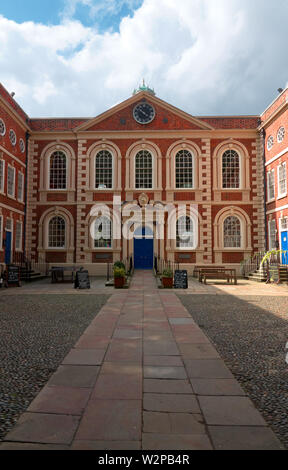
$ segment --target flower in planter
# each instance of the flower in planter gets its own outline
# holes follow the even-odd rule
[[[169,268],[163,270],[162,279],[163,277],[166,278],[173,278],[173,271]]]

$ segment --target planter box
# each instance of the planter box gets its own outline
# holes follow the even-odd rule
[[[125,283],[125,278],[123,277],[114,277],[114,287],[117,288],[123,288]]]
[[[173,288],[173,278],[168,278],[162,277],[162,284],[164,288]]]

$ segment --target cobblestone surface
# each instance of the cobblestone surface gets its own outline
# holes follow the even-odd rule
[[[26,410],[29,405],[67,354],[107,300],[109,295],[92,295],[86,296],[51,294],[47,295],[1,295],[0,301],[0,437],[2,441],[5,435],[14,425],[22,412]]]
[[[197,323],[214,343],[218,351],[234,375],[242,385],[244,389],[275,433],[288,449],[288,365],[285,360],[287,352],[286,346],[288,339],[288,297],[246,296],[240,297],[221,295],[179,295],[180,299]]]

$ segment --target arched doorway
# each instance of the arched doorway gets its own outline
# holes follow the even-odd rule
[[[136,228],[134,235],[134,269],[153,269],[154,242],[153,237],[153,232],[151,228],[147,227],[141,227]]]

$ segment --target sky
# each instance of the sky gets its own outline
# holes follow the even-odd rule
[[[172,0],[0,0],[0,82],[11,92],[15,92],[15,99],[31,117],[93,117],[130,97],[143,78],[155,91],[158,97],[193,115],[244,115],[259,114],[277,97],[279,87],[285,88],[288,81],[287,29],[288,19],[288,0]]]

